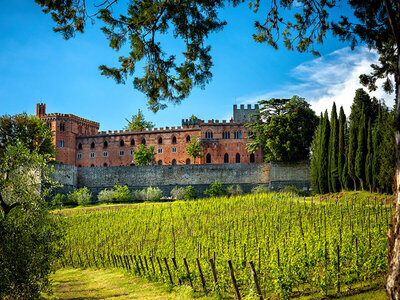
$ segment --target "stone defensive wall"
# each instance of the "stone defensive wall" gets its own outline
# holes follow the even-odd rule
[[[211,184],[218,180],[226,186],[239,184],[245,192],[249,192],[252,188],[258,185],[266,185],[272,190],[278,190],[288,185],[294,185],[299,188],[309,189],[309,165],[306,163],[288,164],[264,163],[253,163],[251,164],[214,164],[192,165],[173,165],[151,166],[93,167],[81,168],[71,165],[55,165],[55,169],[62,172],[53,175],[53,178],[65,186],[56,192],[66,193],[85,186],[89,188],[94,195],[96,195],[105,188],[110,189],[115,185],[127,185],[131,191],[146,188],[150,186],[155,187],[159,187],[163,192],[164,196],[169,196],[171,191],[175,186],[182,187],[192,185],[198,193],[198,195],[203,195],[204,190]]]

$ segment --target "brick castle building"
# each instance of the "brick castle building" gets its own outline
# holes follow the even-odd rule
[[[54,113],[46,114],[46,104],[37,104],[36,115],[42,120],[49,125],[53,133],[57,152],[56,159],[63,164],[85,167],[125,166],[134,165],[132,154],[140,143],[155,147],[155,165],[171,165],[194,164],[193,159],[186,154],[187,143],[192,139],[201,139],[204,157],[196,160],[196,164],[251,163],[259,163],[264,162],[261,149],[252,155],[246,150],[247,138],[251,133],[243,124],[250,121],[249,115],[259,108],[257,104],[253,109],[250,104],[246,107],[234,105],[233,110],[233,119],[229,121],[210,121],[206,122],[198,120],[194,122],[187,120],[182,120],[182,126],[150,129],[138,132],[122,130],[118,131],[99,131],[99,123],[69,114]]]

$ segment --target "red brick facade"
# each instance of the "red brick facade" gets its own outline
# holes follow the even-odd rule
[[[196,164],[202,164],[209,163],[213,164],[232,163],[259,163],[263,161],[262,152],[258,151],[253,155],[248,152],[246,148],[249,132],[242,122],[210,121],[206,123],[202,121],[196,125],[160,128],[138,132],[127,131],[99,132],[99,123],[84,119],[71,114],[62,114],[56,113],[46,114],[45,104],[37,104],[37,116],[50,126],[54,135],[54,140],[57,150],[57,160],[64,164],[75,165],[79,167],[122,166],[134,165],[131,152],[136,150],[139,144],[144,143],[148,146],[154,146],[156,154],[155,159],[155,164],[172,165],[193,164],[193,158],[188,157],[185,150],[188,141],[194,138],[200,138],[202,142],[204,155],[202,159],[196,159]]]

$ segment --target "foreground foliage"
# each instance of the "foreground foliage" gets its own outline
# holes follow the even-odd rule
[[[248,263],[253,260],[264,297],[279,295],[284,298],[301,294],[328,294],[349,289],[361,284],[366,285],[376,277],[381,277],[386,268],[386,235],[391,209],[385,202],[364,196],[339,199],[325,197],[321,199],[299,199],[288,194],[270,194],[215,198],[166,204],[144,204],[127,207],[119,207],[65,212],[67,235],[64,246],[65,252],[60,264],[64,266],[108,268],[118,266],[142,275],[171,284],[182,282],[192,283],[195,290],[204,290],[219,294],[234,294],[226,260],[231,259],[239,291],[242,295],[249,294],[249,287],[255,290]],[[210,258],[215,265],[216,281],[211,273]],[[198,265],[200,265],[205,281],[205,289],[202,283]],[[188,270],[184,265],[183,258],[187,258]]]

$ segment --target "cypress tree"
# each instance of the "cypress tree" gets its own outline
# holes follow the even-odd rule
[[[357,148],[355,160],[355,175],[358,179],[360,183],[362,191],[363,189],[364,191],[365,175],[365,168],[366,146],[366,130],[365,121],[366,123],[365,117],[364,110],[362,110],[361,117],[359,124],[357,142]]]
[[[343,173],[346,157],[345,155],[346,153],[345,137],[346,133],[346,117],[344,113],[343,107],[341,106],[339,114],[338,129],[338,161],[337,166],[338,164],[338,172],[341,189],[347,189],[347,185],[345,186],[344,182]],[[346,173],[346,178],[347,176],[347,171]]]
[[[337,104],[333,103],[331,114],[330,128],[329,151],[329,168],[330,192],[336,192],[340,191],[339,173],[338,168],[338,123],[336,105]]]
[[[318,194],[320,193],[319,186],[319,167],[320,161],[319,156],[320,138],[322,126],[322,113],[319,119],[319,124],[314,134],[313,139],[311,145],[310,169],[310,182],[313,193],[314,194]]]
[[[374,126],[372,141],[373,147],[372,169],[372,189],[377,192],[379,192],[379,187],[380,189],[378,178],[378,176],[380,172],[380,149],[382,138],[382,116],[381,107],[379,107],[378,116]]]
[[[367,138],[367,153],[365,163],[365,180],[366,186],[368,186],[371,193],[372,189],[372,166],[373,154],[372,137],[371,120],[368,121]]]
[[[328,159],[329,155],[328,151],[329,143],[330,125],[327,111],[325,111],[322,123],[320,142],[320,149],[319,154],[320,158],[319,169],[319,187],[320,193],[325,193],[329,192],[328,179]]]
[[[349,138],[347,156],[347,172],[348,176],[352,179],[353,183],[353,187],[355,191],[357,188],[355,170],[355,159],[357,147],[357,129],[353,122],[350,123],[349,134]]]

